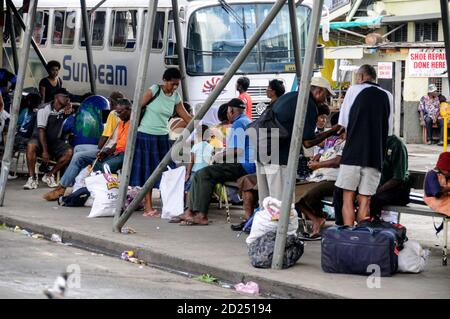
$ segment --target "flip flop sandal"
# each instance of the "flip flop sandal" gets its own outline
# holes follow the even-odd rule
[[[196,223],[192,220],[185,220],[180,222],[179,226],[205,226],[209,225],[209,221],[207,224],[202,224]]]
[[[181,223],[183,220],[182,219],[178,217],[173,217],[175,218],[171,218],[168,222],[169,223]]]

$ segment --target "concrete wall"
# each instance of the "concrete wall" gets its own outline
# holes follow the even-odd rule
[[[386,10],[388,14],[396,15],[400,16],[405,15],[412,15],[433,13],[440,12],[440,5],[439,0],[383,0]]]

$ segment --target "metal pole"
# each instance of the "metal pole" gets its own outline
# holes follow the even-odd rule
[[[126,148],[122,172],[119,189],[119,195],[115,209],[113,225],[113,231],[117,231],[120,232],[120,228],[116,228],[122,211],[123,204],[126,198],[131,172],[138,126],[141,108],[140,102],[144,89],[145,82],[147,75],[149,58],[153,41],[153,32],[158,4],[158,0],[149,0],[147,21],[145,23],[145,29],[142,49],[140,55],[138,71],[133,101],[133,106],[130,121],[130,126],[127,139],[127,143],[128,147]]]
[[[0,177],[0,206],[3,206],[6,188],[7,178],[9,173],[11,160],[13,153],[13,148],[15,137],[15,135],[20,108],[20,104],[26,75],[27,66],[28,57],[29,59],[30,44],[34,27],[36,11],[38,0],[31,0],[28,15],[27,24],[28,26],[25,31],[23,46],[20,55],[20,61],[13,103],[11,109],[11,115],[6,142],[2,163],[2,167]]]
[[[13,59],[14,68],[14,72],[17,76],[18,72],[18,68],[19,66],[17,49],[16,36],[14,25],[14,16],[9,5],[7,3],[7,11],[9,23],[8,26],[10,34],[10,40]]]
[[[4,4],[4,0],[0,0],[0,47],[3,51],[4,43],[3,37],[4,33],[5,19]],[[0,54],[0,66],[3,66],[3,54]]]
[[[298,30],[298,26],[296,10],[296,5],[295,0],[289,0],[288,4],[289,6],[289,10],[291,26],[291,30],[294,50],[295,63],[296,69],[297,82],[301,81],[300,80],[301,74],[301,54],[300,39]],[[304,1],[302,0],[298,2],[300,4]]]
[[[253,48],[270,25],[284,5],[287,0],[277,0],[268,14],[261,24],[230,66],[228,70],[224,75],[221,81],[217,85],[208,97],[203,105],[186,128],[187,132],[192,132],[194,127],[194,122],[203,118],[203,117],[220,94],[232,78],[241,65],[250,53]],[[115,231],[120,232],[121,229],[142,200],[143,200],[145,195],[153,186],[171,160],[171,149],[165,156],[152,174],[146,182],[141,191],[130,204],[128,207],[119,219],[115,219],[114,228]],[[174,145],[181,141],[183,137],[181,135],[174,144]]]
[[[178,57],[178,61],[179,67],[182,77],[181,81],[182,87],[183,101],[189,101],[188,91],[187,87],[186,78],[186,67],[183,42],[181,28],[180,24],[179,11],[178,0],[172,0],[172,6],[174,23],[176,42],[177,53]]]
[[[90,15],[97,10],[100,6],[104,4],[107,0],[103,0],[101,1],[89,11],[89,15]]]
[[[402,70],[402,62],[400,61],[396,61],[395,64],[395,75],[394,92],[395,96],[394,111],[394,134],[398,137],[400,138],[401,118],[401,112],[402,102],[401,98],[402,94],[401,90],[402,84],[401,86],[402,76],[401,72]]]
[[[448,80],[449,85],[448,86],[450,90],[450,27],[449,12],[448,1],[446,0],[440,0],[442,19],[444,38],[446,55],[447,73]],[[450,93],[449,95],[446,96],[450,96]]]
[[[313,6],[310,24],[303,70],[301,77],[299,89],[295,116],[289,154],[286,178],[285,183],[283,188],[282,203],[278,225],[272,264],[272,269],[281,269],[283,264],[283,259],[286,241],[287,231],[296,178],[295,173],[297,169],[300,150],[302,146],[303,131],[310,88],[310,82],[313,72],[313,68],[317,43],[317,38],[319,30],[323,3],[323,0],[315,0]]]
[[[80,0],[81,7],[81,11],[83,23],[83,30],[85,37],[86,51],[89,74],[91,92],[96,94],[96,82],[94,70],[93,61],[91,41],[90,26],[89,28],[90,22],[88,16],[86,5],[86,0]]]
[[[24,22],[22,18],[13,3],[12,0],[7,0],[7,3],[14,14],[15,17],[24,31],[26,31],[26,27]],[[32,37],[31,42],[31,44],[33,47],[36,53],[42,64],[46,69],[47,71],[47,61],[36,43]]]

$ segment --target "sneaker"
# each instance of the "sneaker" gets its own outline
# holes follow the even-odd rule
[[[14,180],[18,178],[18,176],[17,175],[13,175],[9,174],[7,178],[9,180]]]
[[[33,178],[34,177],[29,177],[26,184],[22,187],[25,189],[30,190],[37,189],[38,187],[38,180]]]
[[[65,193],[66,188],[65,188],[60,185],[58,185],[57,188],[51,191],[44,194],[43,197],[45,200],[50,201],[55,201],[59,199],[59,197],[63,196]]]
[[[439,141],[437,145],[439,146],[443,146],[444,142],[443,144],[443,141]]]
[[[55,179],[53,175],[49,175],[45,174],[42,179],[42,181],[46,183],[50,188],[56,188],[58,185],[55,180]]]
[[[431,145],[432,143],[432,141],[430,139],[428,142],[427,140],[427,145]]]

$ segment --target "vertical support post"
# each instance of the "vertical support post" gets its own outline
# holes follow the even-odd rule
[[[448,122],[450,118],[446,116],[443,119],[443,124],[444,126],[443,131],[444,129],[443,136],[443,151],[446,152],[447,152],[448,142]]]
[[[206,100],[203,106],[200,108],[186,128],[186,129],[190,134],[193,130],[195,121],[202,119],[217,98],[229,82],[250,53],[259,40],[278,14],[287,0],[277,0],[261,24],[237,56],[221,80],[213,90]],[[145,195],[153,186],[171,160],[171,149],[161,161],[144,185],[141,191],[130,204],[123,214],[119,216],[116,215],[113,230],[119,232],[139,204],[144,198]],[[174,144],[175,145],[179,143],[183,138],[181,135]]]
[[[11,115],[3,158],[2,163],[2,167],[0,175],[0,206],[3,206],[6,189],[7,178],[9,173],[11,160],[13,153],[13,148],[19,113],[20,109],[20,105],[26,74],[28,57],[29,59],[30,44],[34,27],[36,11],[38,0],[31,0],[28,14],[27,25],[25,32],[23,46],[20,55],[19,68],[13,103],[11,109]]]
[[[7,7],[8,21],[9,22],[8,26],[10,37],[11,48],[13,60],[14,73],[17,75],[18,73],[18,68],[19,66],[17,49],[16,36],[14,25],[14,16],[11,9],[9,5],[7,3]]]
[[[182,86],[183,101],[188,101],[189,97],[187,85],[186,80],[186,67],[183,42],[181,29],[180,22],[179,11],[178,0],[172,0],[172,6],[174,22],[175,34],[179,68],[182,76],[181,82]]]
[[[295,61],[296,71],[297,82],[301,81],[300,80],[301,74],[301,50],[299,34],[298,30],[298,26],[296,10],[296,5],[295,0],[289,0],[289,11],[292,37]],[[303,0],[299,2],[303,2]]]
[[[450,69],[449,71],[450,65],[450,25],[449,12],[448,1],[446,0],[440,0],[441,12],[444,37],[446,56],[447,71],[447,75],[449,83],[449,90],[450,88]],[[450,96],[450,89],[448,93],[447,96]]]
[[[278,225],[272,264],[272,269],[282,269],[284,253],[292,201],[296,178],[296,172],[298,164],[300,150],[302,146],[303,132],[310,87],[310,82],[313,72],[313,68],[317,44],[317,40],[320,24],[323,0],[316,0],[313,5],[306,51],[299,88],[298,97],[289,154],[286,179],[283,188],[282,203]]]
[[[94,71],[91,40],[90,27],[90,22],[88,16],[86,5],[86,0],[80,0],[81,7],[81,11],[83,23],[83,30],[85,37],[85,43],[88,67],[90,83],[91,92],[96,94],[96,81]]]
[[[9,7],[12,11],[15,17],[21,26],[24,31],[26,31],[26,27],[24,21],[15,7],[13,2],[11,1],[13,0],[6,0]],[[32,37],[31,42],[31,44],[33,47],[36,53],[42,64],[46,69],[47,65],[47,61],[36,43]]]
[[[152,46],[155,21],[158,3],[158,0],[149,0],[147,20],[145,24],[143,43],[140,55],[138,71],[133,99],[133,106],[130,121],[130,126],[127,139],[127,143],[119,189],[119,196],[115,207],[113,231],[120,232],[120,228],[116,227],[121,215],[123,204],[126,198],[131,172],[135,148],[135,145],[141,109],[141,99],[144,89],[145,82],[147,75],[149,58]]]
[[[402,73],[401,75],[402,69],[402,62],[400,61],[396,61],[395,63],[394,94],[395,94],[394,99],[394,133],[396,136],[400,138],[401,120],[402,98],[401,100],[402,92],[401,90],[402,86]]]
[[[3,67],[3,50],[4,46],[3,35],[3,31],[5,24],[5,19],[4,4],[4,0],[0,0],[0,49],[1,47],[0,54],[0,67]]]

